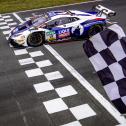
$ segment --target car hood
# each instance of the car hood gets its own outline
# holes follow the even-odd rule
[[[42,17],[39,18],[31,19],[20,24],[11,31],[12,36],[13,34],[17,34],[25,31],[36,27],[36,28],[40,26],[41,25],[46,22],[46,19]]]

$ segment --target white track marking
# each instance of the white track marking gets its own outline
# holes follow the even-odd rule
[[[43,73],[41,69],[37,68],[36,69],[26,70],[25,72],[28,77],[33,77],[43,75]]]
[[[63,78],[62,74],[58,71],[56,71],[54,72],[46,73],[45,75],[46,77],[49,81],[52,80]]]
[[[3,25],[7,25],[7,23],[5,22],[0,22],[0,26]]]
[[[56,98],[58,99],[55,99],[44,102],[43,103],[48,113],[50,114],[58,112],[65,110],[69,109],[68,108],[68,107],[61,98]]]
[[[12,22],[14,20],[12,19],[6,19],[5,22]]]
[[[35,51],[28,54],[32,57],[34,57],[43,56],[44,54],[40,51]]]
[[[11,28],[8,26],[1,26],[0,29],[3,30]]]
[[[8,23],[9,26],[17,25],[17,23],[15,22],[11,23]]]
[[[67,124],[61,125],[62,126],[82,126],[79,121],[73,121],[75,122],[71,122]]]
[[[35,61],[31,58],[25,58],[27,59],[23,59],[19,60],[20,65],[25,65],[35,63]]]
[[[12,14],[22,23],[25,22],[15,13]]]
[[[11,16],[7,15],[9,16],[2,16],[2,18],[7,19],[7,18],[11,18]]]
[[[14,51],[15,55],[19,55],[28,54],[27,50],[25,49],[18,49],[20,50],[16,50]]]
[[[5,35],[9,35],[11,31],[12,30],[6,30],[8,31],[3,31],[4,36]]]
[[[70,96],[75,95],[77,94],[76,90],[70,85],[69,85],[67,86],[66,86],[58,88],[55,89],[58,95],[62,98]]]
[[[42,61],[36,62],[36,63],[39,68],[46,67],[52,65],[51,61],[47,60]]]
[[[87,118],[93,116],[97,115],[96,114],[88,104],[82,104],[84,105],[75,106],[77,107],[70,108],[70,110],[77,120],[79,120]]]
[[[9,45],[10,47],[14,47],[10,44]],[[6,37],[7,41],[9,37]]]
[[[48,45],[44,45],[45,48],[50,51],[51,54],[54,55],[55,58],[60,62],[61,62],[62,65],[76,78],[85,89],[87,89],[87,90],[101,105],[115,118],[118,122],[118,123],[122,124],[126,123],[126,121],[125,117],[121,115],[119,111],[114,107],[113,108],[113,104],[112,106],[111,103],[102,96],[88,81],[73,68],[68,62],[55,51],[52,47]],[[23,22],[23,20],[15,13],[12,14],[21,22]]]
[[[55,8],[64,7],[71,6],[84,4],[88,3],[92,3],[104,1],[102,0],[94,0],[92,1],[82,2],[70,4],[64,5],[53,6],[44,8],[41,8],[29,10],[15,12],[13,13],[19,13],[24,12],[35,11],[40,10],[51,9]],[[7,14],[13,14],[11,13],[4,13]]]
[[[0,21],[4,21],[4,19],[0,18]]]
[[[54,90],[54,88],[50,82],[44,82],[42,83],[34,84],[34,87],[37,93],[41,93],[47,91]]]

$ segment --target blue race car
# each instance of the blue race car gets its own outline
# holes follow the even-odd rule
[[[46,12],[46,13],[39,15],[34,15],[28,20],[14,28],[9,35],[9,39],[10,43],[14,46],[39,46],[45,43],[53,43],[60,42],[65,40],[76,39],[82,37],[90,37],[95,34],[103,30],[104,26],[106,26],[107,20],[108,17],[113,16],[116,14],[115,12],[111,10],[100,5],[99,5],[97,6],[96,6],[94,11],[89,12],[74,10],[66,10],[68,11],[63,10]]]

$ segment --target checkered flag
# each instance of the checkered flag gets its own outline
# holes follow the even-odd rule
[[[121,27],[116,24],[114,24],[107,29],[95,35],[85,42],[83,46],[84,50],[95,69],[100,79],[107,94],[112,102],[115,106],[122,114],[126,113],[126,37]]]

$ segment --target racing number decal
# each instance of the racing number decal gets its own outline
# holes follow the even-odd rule
[[[72,27],[71,31],[72,33],[73,34],[77,36],[81,36],[82,35],[84,31],[84,27],[81,25],[77,25],[79,26]]]

